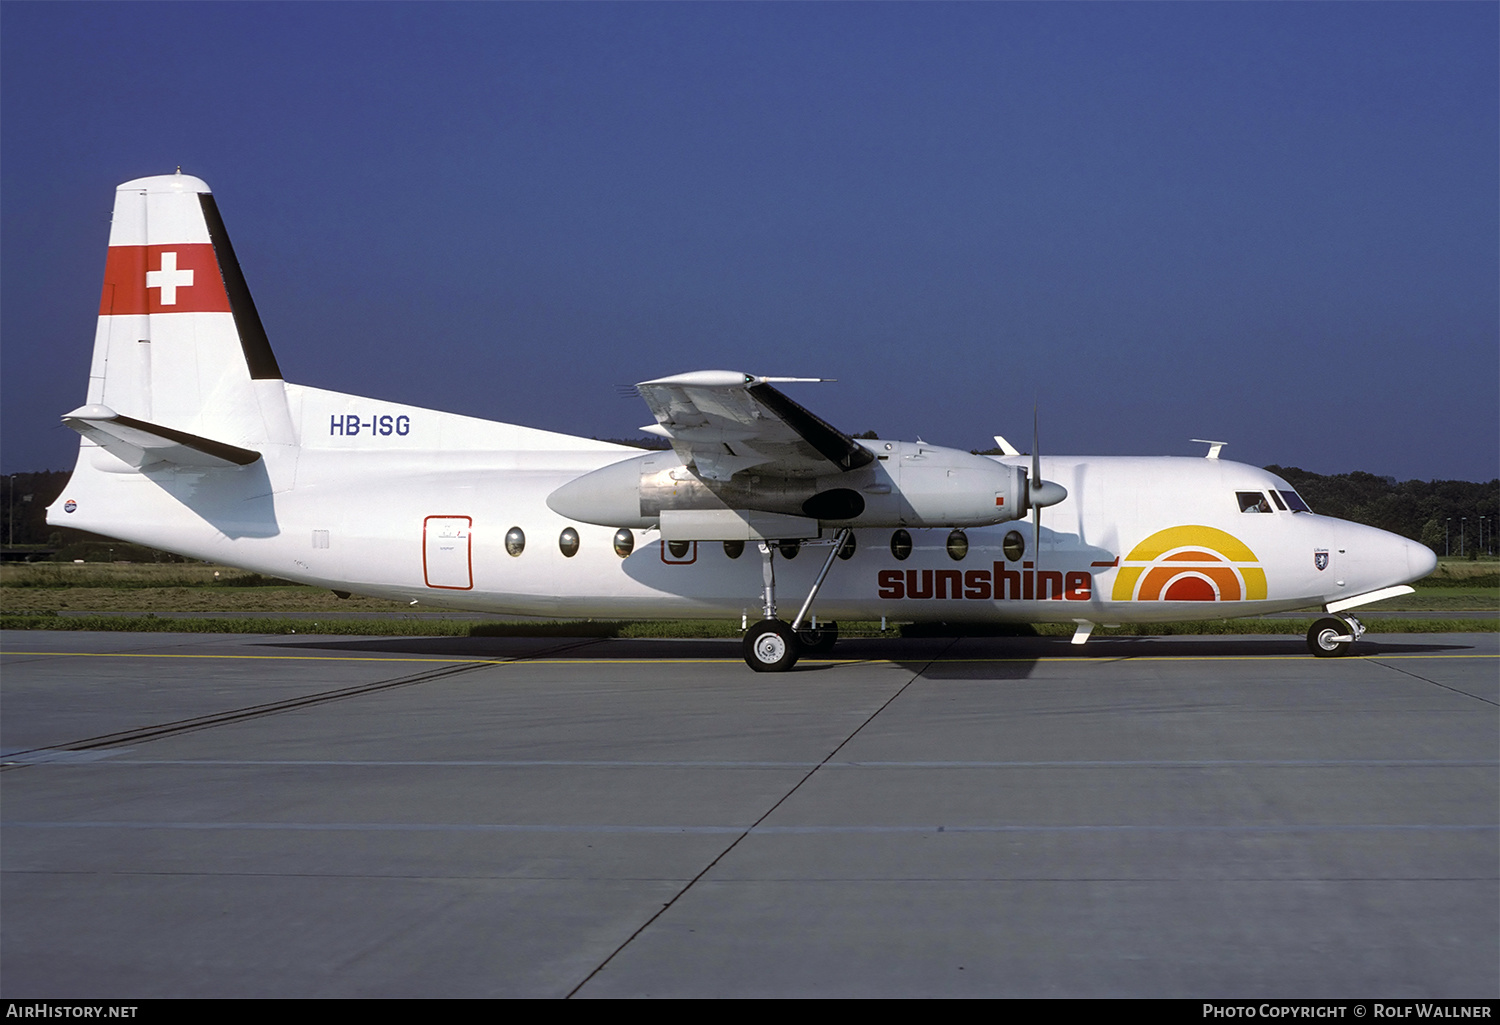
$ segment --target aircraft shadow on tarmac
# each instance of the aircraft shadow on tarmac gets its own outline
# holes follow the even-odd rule
[[[890,662],[931,679],[1003,680],[1027,678],[1039,660],[1067,658],[1095,660],[1172,657],[1201,659],[1263,657],[1312,659],[1301,636],[1281,635],[1147,636],[1096,637],[1083,647],[1071,645],[1066,637],[956,635],[900,638],[846,638],[827,656],[807,656],[791,671],[793,675],[819,674],[860,662]],[[601,664],[685,660],[739,661],[741,644],[738,639],[630,639],[583,637],[405,637],[342,639],[311,637],[290,641],[278,639],[260,642],[263,646],[342,653],[348,655],[408,657],[459,661],[584,659]],[[1445,640],[1364,640],[1355,645],[1353,656],[1420,654],[1469,650],[1472,645]],[[745,670],[747,681],[774,679]]]

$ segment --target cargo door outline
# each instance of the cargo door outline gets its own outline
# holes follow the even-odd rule
[[[427,587],[438,589],[469,590],[473,588],[472,569],[472,518],[467,516],[429,516],[424,519],[423,534],[423,559],[424,581]]]

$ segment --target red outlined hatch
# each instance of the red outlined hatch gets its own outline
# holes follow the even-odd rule
[[[423,563],[425,584],[431,588],[467,590],[473,588],[472,573],[472,518],[465,516],[429,516],[424,519],[423,540]]]

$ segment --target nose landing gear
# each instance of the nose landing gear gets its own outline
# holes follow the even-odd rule
[[[835,537],[831,550],[797,616],[789,626],[776,617],[774,563],[775,545],[768,542],[759,545],[763,560],[763,619],[746,630],[742,643],[743,656],[749,667],[758,672],[776,672],[790,670],[802,653],[822,654],[831,650],[838,637],[837,623],[827,622],[814,626],[804,625],[804,621],[836,557],[845,547],[852,533],[851,528],[842,528]]]
[[[1365,631],[1363,624],[1353,616],[1319,618],[1311,627],[1307,634],[1307,645],[1312,654],[1318,657],[1338,657],[1347,655],[1352,645]]]

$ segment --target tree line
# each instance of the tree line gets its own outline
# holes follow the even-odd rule
[[[1486,482],[1443,480],[1402,482],[1360,471],[1336,475],[1321,475],[1295,467],[1283,467],[1272,464],[1264,468],[1290,483],[1315,512],[1374,526],[1426,544],[1440,556],[1493,554],[1497,547],[1492,535],[1500,515],[1500,478]]]

